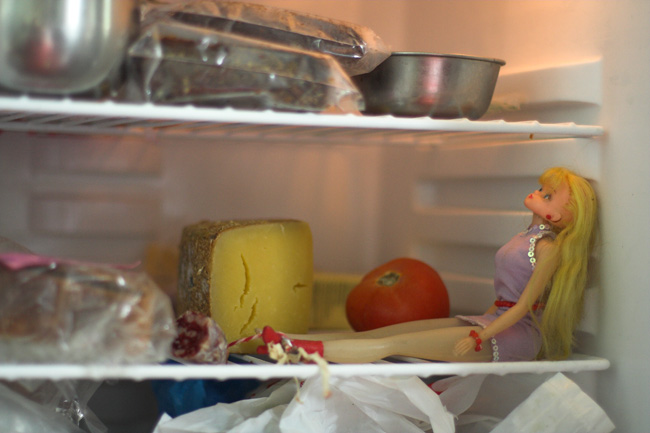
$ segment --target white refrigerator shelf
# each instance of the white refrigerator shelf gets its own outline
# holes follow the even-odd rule
[[[183,365],[177,364],[121,365],[0,364],[0,380],[25,380],[32,379],[65,380],[81,379],[98,380],[132,380],[136,381],[160,379],[176,380],[201,379],[225,380],[232,379],[251,379],[294,378],[303,379],[321,374],[320,367],[314,364],[277,365],[253,359],[244,364],[230,362],[225,365]],[[609,367],[609,361],[601,358],[575,354],[571,359],[561,361],[506,362],[502,363],[445,363],[405,360],[405,362],[391,362],[385,361],[369,364],[332,364],[328,366],[330,375],[340,377],[363,376],[417,376],[422,377],[484,374],[503,375],[521,373],[549,373],[560,372],[573,373],[604,370]]]
[[[26,96],[14,97],[0,96],[0,130],[52,133],[101,134],[135,134],[171,136],[180,135],[202,138],[212,138],[216,136],[226,136],[230,138],[263,138],[267,140],[298,140],[339,141],[348,138],[376,143],[427,143],[433,137],[445,134],[469,133],[500,134],[524,134],[530,136],[591,137],[603,135],[604,131],[601,126],[568,123],[546,124],[535,121],[507,122],[502,120],[472,121],[464,119],[401,118],[387,115],[375,116],[348,114],[332,114],[242,110],[229,108],[209,108],[190,106],[157,105],[150,103],[128,103],[124,102],[34,98]]]

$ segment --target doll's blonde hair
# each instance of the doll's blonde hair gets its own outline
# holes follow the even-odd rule
[[[587,282],[587,274],[588,264],[594,244],[597,220],[597,200],[593,189],[589,182],[568,169],[561,167],[547,169],[539,178],[539,183],[555,189],[564,184],[569,187],[570,197],[566,207],[573,217],[558,234],[555,240],[558,267],[551,281],[550,288],[546,295],[544,312],[540,324],[543,340],[542,350],[539,356],[549,359],[563,359],[569,356],[574,343],[574,332],[582,316],[584,293]]]

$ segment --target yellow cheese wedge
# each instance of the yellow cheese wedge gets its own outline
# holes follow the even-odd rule
[[[183,228],[180,251],[178,306],[180,313],[190,310],[209,315],[221,326],[229,342],[255,334],[255,330],[268,325],[279,331],[289,333],[304,333],[309,330],[313,280],[313,247],[311,231],[307,223],[295,220],[247,220],[214,222],[205,221]]]

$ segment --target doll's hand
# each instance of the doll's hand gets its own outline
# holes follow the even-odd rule
[[[471,350],[474,350],[476,346],[476,340],[472,337],[465,337],[457,342],[454,348],[454,355],[458,356],[462,356]]]

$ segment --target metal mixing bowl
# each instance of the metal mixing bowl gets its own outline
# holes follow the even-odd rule
[[[137,0],[0,0],[0,86],[17,91],[57,94],[65,94],[85,91],[96,86],[108,77],[121,64],[129,37],[135,23],[133,19]]]
[[[436,118],[468,118],[473,121],[484,115],[490,105],[500,68],[506,63],[500,60],[461,55],[407,52],[395,52],[370,73],[352,77],[364,97],[366,106],[365,112],[369,114],[391,114],[396,116],[415,117],[428,116]]]

